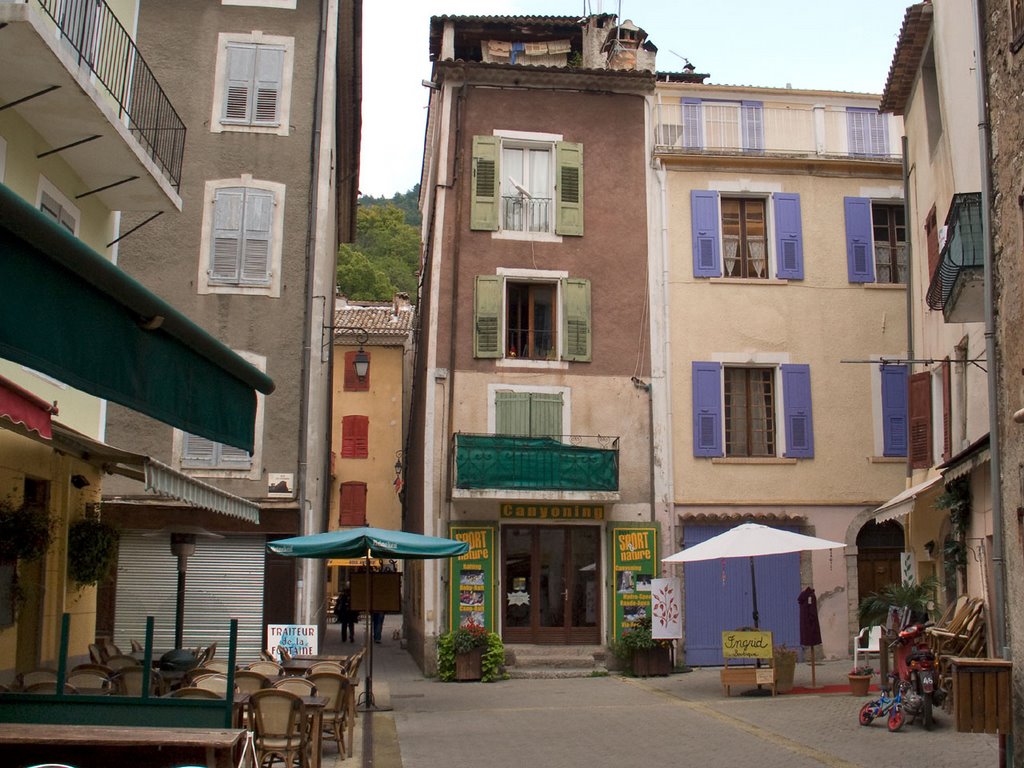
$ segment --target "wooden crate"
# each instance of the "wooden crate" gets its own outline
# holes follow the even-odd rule
[[[1011,675],[1012,663],[1006,660],[953,657],[949,659],[951,667],[953,690],[953,709],[957,731],[970,733],[1009,734],[1012,725],[1011,698],[1012,682]]]

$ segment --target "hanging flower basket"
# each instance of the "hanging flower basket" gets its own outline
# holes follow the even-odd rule
[[[7,500],[0,500],[0,561],[22,560],[28,561],[37,559],[45,555],[52,538],[53,522],[45,510],[33,505],[24,505],[16,506]]]
[[[68,537],[68,574],[73,581],[80,586],[93,585],[106,577],[113,567],[117,556],[119,536],[117,529],[111,525],[95,519],[86,518],[77,520],[70,525]]]

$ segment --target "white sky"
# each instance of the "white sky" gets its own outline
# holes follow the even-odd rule
[[[707,83],[782,87],[882,93],[905,12],[912,0],[860,0],[853,4],[834,0],[701,0],[588,0],[587,10],[615,13],[644,29],[658,50],[657,67],[660,71],[681,71],[686,56],[699,73],[710,73]],[[428,52],[429,18],[435,15],[584,15],[584,0],[363,0],[363,70],[360,192],[377,197],[408,191],[419,181],[428,91],[420,83],[432,75]]]

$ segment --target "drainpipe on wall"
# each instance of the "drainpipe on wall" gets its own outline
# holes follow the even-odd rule
[[[914,300],[912,288],[913,284],[913,252],[910,238],[906,238],[906,312],[907,334],[907,360],[914,360]],[[904,198],[903,203],[905,223],[911,221],[909,214],[910,198],[910,176],[908,154],[908,138],[905,134],[901,140],[903,187]],[[905,470],[909,488],[913,470],[908,454]]]

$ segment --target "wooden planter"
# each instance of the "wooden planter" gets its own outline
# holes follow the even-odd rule
[[[848,678],[851,689],[851,695],[860,697],[867,696],[872,678],[870,675],[857,675],[849,674]]]
[[[639,677],[666,676],[671,673],[671,660],[670,649],[659,646],[650,649],[638,650],[633,653],[631,664],[633,674]]]
[[[465,653],[456,654],[455,659],[455,672],[454,679],[457,681],[479,681],[482,677],[482,657],[484,649],[480,647]]]

